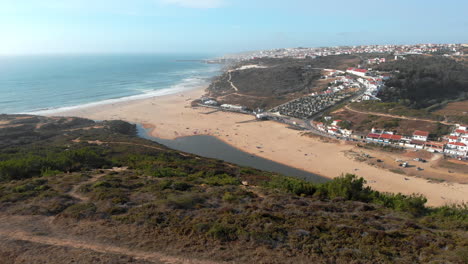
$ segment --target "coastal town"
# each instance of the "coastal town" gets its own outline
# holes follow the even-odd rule
[[[258,119],[267,120],[274,120],[286,123],[291,123],[305,130],[322,135],[344,140],[383,144],[410,149],[419,150],[426,150],[433,153],[437,153],[463,160],[468,160],[468,125],[456,124],[453,129],[452,133],[441,138],[430,138],[430,132],[417,130],[411,135],[398,135],[391,131],[387,131],[383,129],[373,128],[368,134],[356,133],[344,127],[346,120],[331,120],[331,116],[325,116],[323,120],[330,121],[328,123],[315,121],[309,118],[322,112],[326,109],[342,102],[353,95],[342,93],[324,93],[326,94],[313,95],[306,97],[300,98],[274,108],[266,112],[257,113],[248,111],[245,107],[235,105],[223,104],[218,107],[224,111],[229,111],[247,114],[255,114]],[[204,105],[217,108],[217,102],[213,99],[203,98],[200,105]],[[368,100],[372,93],[365,93],[359,97],[363,100]],[[289,120],[290,117],[301,119],[305,122],[301,123]],[[374,89],[372,84],[370,90]]]
[[[294,48],[287,48],[249,52],[240,54],[225,55],[218,60],[232,60],[245,61],[258,58],[294,58],[299,59],[309,57],[313,58],[317,57],[338,55],[361,54],[392,54],[397,57],[406,55],[429,54],[435,54],[461,56],[464,55],[462,48],[465,44],[417,44],[413,45],[371,45],[349,46],[326,47],[318,48],[306,48],[302,47]]]
[[[389,54],[393,55],[391,60],[405,60],[407,55],[442,53],[452,56],[464,55],[460,50],[465,46],[457,44],[422,44],[416,45],[393,46],[395,45],[342,47],[319,49],[306,49],[302,48],[262,51],[248,55],[244,54],[236,58],[241,61],[245,60],[249,61],[261,58],[282,58],[286,57],[298,59],[333,55],[363,53],[377,53],[375,57],[373,56],[365,60],[365,64],[347,68],[345,71],[336,69],[321,69],[321,79],[328,82],[326,89],[290,101],[267,110],[261,109],[252,110],[242,105],[220,104],[214,98],[204,97],[199,100],[199,105],[215,108],[222,110],[254,115],[260,120],[273,120],[292,125],[300,129],[324,136],[343,140],[364,142],[417,150],[426,150],[430,152],[462,160],[468,160],[468,130],[466,124],[453,124],[451,133],[440,137],[432,137],[429,131],[415,130],[413,134],[399,135],[393,131],[380,128],[374,128],[366,133],[353,131],[347,126],[348,120],[337,120],[325,114],[330,114],[329,110],[337,106],[344,106],[351,102],[374,101],[382,101],[378,96],[380,91],[385,87],[385,82],[391,78],[392,73],[373,70],[373,66],[385,63]],[[260,68],[264,66],[247,64],[237,69],[230,70],[230,72],[253,68]]]

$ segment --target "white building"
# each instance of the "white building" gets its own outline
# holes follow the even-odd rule
[[[227,104],[223,104],[222,103],[221,108],[232,110],[236,110],[239,111],[247,109],[244,106],[240,106]]]
[[[466,144],[459,142],[454,142],[450,143],[450,141],[446,146],[444,152],[451,155],[462,156],[467,156],[468,151],[468,147]]]
[[[413,133],[413,140],[422,141],[426,141],[428,140],[429,132],[425,131],[421,131],[417,130]]]
[[[346,72],[352,74],[359,76],[364,77],[367,75],[368,71],[365,69],[352,68],[348,68]]]

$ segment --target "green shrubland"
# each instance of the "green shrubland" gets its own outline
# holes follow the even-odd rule
[[[5,214],[38,215],[55,216],[54,223],[62,228],[74,226],[80,235],[89,234],[108,242],[139,245],[139,250],[161,250],[161,245],[171,245],[171,249],[197,256],[204,256],[223,261],[283,263],[344,263],[429,263],[465,263],[467,258],[468,205],[456,205],[440,207],[426,207],[426,198],[418,194],[408,195],[376,192],[367,186],[365,180],[356,175],[346,174],[324,183],[316,183],[177,152],[127,134],[119,133],[104,126],[100,129],[68,131],[66,135],[57,131],[55,135],[42,142],[11,146],[0,150],[0,213]],[[111,144],[95,145],[85,142],[71,141],[79,137],[94,140],[109,141],[109,133],[114,133],[118,140],[129,144]],[[112,166],[120,166],[121,170],[112,170]]]

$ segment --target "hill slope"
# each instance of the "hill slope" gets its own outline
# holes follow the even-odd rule
[[[268,58],[255,59],[242,62],[215,79],[208,88],[209,95],[216,98],[224,103],[237,104],[243,105],[253,109],[258,107],[263,108],[270,108],[300,97],[323,88],[324,82],[320,83],[321,69],[326,68],[346,69],[347,66],[354,66],[360,62],[359,57],[350,55],[341,55],[339,56],[333,56],[321,57],[314,59],[302,59],[280,58],[276,59]]]
[[[0,116],[0,263],[61,263],[73,261],[83,263],[208,263],[343,263],[348,262],[371,263],[426,263],[430,261],[460,263],[467,262],[467,207],[425,208],[423,197],[382,194],[364,187],[364,181],[350,174],[324,184],[316,184],[171,150],[152,142],[135,137],[135,126],[119,121],[97,123],[88,120],[72,118],[51,118],[24,116]]]

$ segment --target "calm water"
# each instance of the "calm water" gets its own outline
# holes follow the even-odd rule
[[[86,104],[95,104],[148,97],[175,92],[193,87],[207,84],[210,78],[219,73],[220,66],[205,64],[194,61],[176,61],[180,60],[195,60],[215,57],[211,55],[85,55],[75,56],[70,55],[66,56],[22,56],[0,57],[0,113],[30,113],[45,114],[58,108],[82,106]]]
[[[239,150],[212,136],[201,135],[178,138],[174,140],[159,139],[148,135],[148,131],[140,126],[138,126],[139,135],[144,138],[155,141],[172,149],[194,154],[205,157],[218,159],[243,166],[245,166],[267,171],[279,173],[285,175],[308,180],[314,182],[320,183],[328,181],[328,179],[314,174],[265,159]]]

